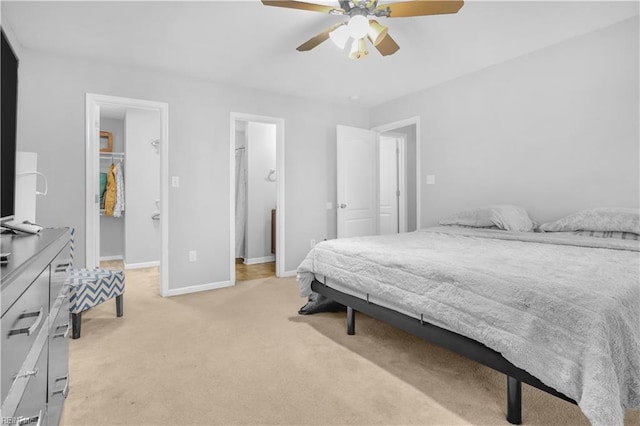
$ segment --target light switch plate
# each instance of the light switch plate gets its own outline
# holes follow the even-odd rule
[[[179,176],[172,176],[172,181],[171,179],[172,187],[176,188],[179,187],[180,182],[179,181]]]
[[[426,184],[429,185],[434,185],[435,183],[435,175],[426,175]]]

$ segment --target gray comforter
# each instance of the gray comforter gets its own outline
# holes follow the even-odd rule
[[[502,354],[506,359],[535,376],[543,382],[577,401],[582,411],[594,425],[622,424],[626,410],[640,408],[640,251],[638,241],[615,240],[562,234],[515,233],[504,231],[439,227],[406,234],[343,239],[323,242],[313,248],[297,270],[301,296],[307,296],[314,276],[327,280],[327,284],[341,291],[364,298],[368,295],[372,302],[427,321],[479,341]]]

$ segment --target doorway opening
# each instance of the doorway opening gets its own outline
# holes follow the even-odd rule
[[[379,234],[410,232],[420,229],[420,146],[418,142],[420,138],[419,117],[415,117],[372,128],[379,134],[379,177],[380,181],[379,190]]]
[[[101,263],[106,262],[106,266],[127,269],[159,267],[160,285],[159,291],[162,296],[168,295],[168,254],[167,243],[168,229],[167,220],[168,188],[166,183],[168,174],[168,105],[164,103],[101,95],[87,94],[86,103],[87,110],[86,119],[87,138],[86,161],[86,264],[88,268],[99,267]]]
[[[282,207],[284,203],[284,186],[283,173],[284,123],[282,119],[236,113],[231,113],[231,197],[231,232],[230,247],[232,255],[230,273],[232,282],[282,275],[284,243],[284,213]]]
[[[407,216],[406,212],[407,200],[406,187],[407,183],[406,166],[406,155],[407,135],[400,133],[387,132],[379,135],[379,171],[378,175],[379,181],[378,189],[379,193],[379,206],[378,235],[406,232]]]

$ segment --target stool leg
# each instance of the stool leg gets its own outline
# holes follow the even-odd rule
[[[80,338],[81,330],[81,313],[72,313],[72,338],[75,339]]]
[[[117,317],[122,317],[123,315],[123,295],[118,295],[120,296],[116,296],[116,309]]]

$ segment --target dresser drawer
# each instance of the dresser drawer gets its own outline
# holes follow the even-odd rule
[[[70,246],[68,243],[55,258],[51,264],[51,273],[50,296],[50,310],[52,309],[56,300],[61,294],[64,285],[69,283],[69,273],[71,261],[70,256]]]
[[[26,290],[22,295],[1,318],[1,345],[2,349],[1,366],[2,371],[1,384],[1,397],[4,401],[27,355],[31,349],[41,329],[48,327],[49,295],[49,268],[47,267]],[[47,367],[45,362],[44,372]]]
[[[47,397],[46,389],[47,383],[47,370],[48,354],[47,345],[45,344],[42,349],[34,370],[36,373],[28,378],[28,382],[21,399],[17,407],[13,416],[21,421],[26,425],[46,425]]]
[[[68,292],[66,288],[62,293],[68,297],[63,298],[59,297],[58,301],[61,305],[57,315],[50,330],[49,341],[49,351],[50,357],[48,383],[48,397],[47,420],[47,425],[57,425],[60,419],[63,403],[68,393],[69,387],[69,374],[68,363],[69,337],[71,326],[69,308]]]

